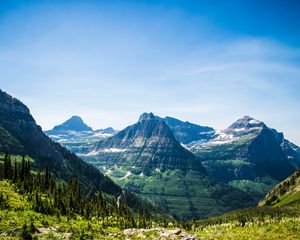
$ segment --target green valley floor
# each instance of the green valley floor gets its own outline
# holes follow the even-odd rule
[[[225,214],[221,216],[199,221],[183,222],[173,222],[157,223],[153,222],[152,225],[146,228],[130,229],[124,229],[120,224],[120,219],[117,217],[93,218],[88,220],[83,217],[78,215],[68,216],[57,215],[53,216],[39,213],[32,210],[24,195],[17,193],[10,182],[5,180],[0,182],[1,201],[0,220],[0,239],[89,239],[185,239],[183,240],[196,239],[204,240],[213,239],[276,239],[300,239],[300,202],[297,201],[291,204],[276,208],[272,207],[262,207],[246,209]]]

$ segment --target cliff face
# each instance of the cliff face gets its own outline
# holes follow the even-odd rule
[[[288,176],[295,170],[294,166],[291,164],[286,154],[283,150],[280,144],[281,141],[283,141],[283,135],[273,131],[265,127],[258,136],[249,144],[248,149],[247,156],[250,162],[256,163],[256,168],[260,171],[265,173],[269,176],[273,178],[278,181],[282,181]],[[280,143],[278,137],[281,135],[281,140]]]
[[[50,142],[48,142],[46,137],[31,115],[29,109],[23,104],[20,101],[1,91],[0,94],[0,126],[14,139],[19,143],[18,147],[12,145],[6,150],[3,146],[0,150],[4,151],[7,150],[14,153],[21,153],[24,151],[28,154],[38,156],[48,157],[49,155],[53,155],[53,157],[59,157],[55,151],[50,151],[49,146]],[[6,141],[3,137],[2,141]]]

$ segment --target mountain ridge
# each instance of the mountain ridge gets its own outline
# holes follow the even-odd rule
[[[105,193],[115,198],[122,198],[128,206],[137,211],[149,208],[150,211],[157,212],[158,210],[148,203],[141,200],[137,196],[125,191],[111,180],[108,176],[103,175],[100,171],[93,166],[87,163],[73,153],[69,152],[66,148],[48,138],[43,132],[40,126],[37,125],[28,108],[20,101],[14,98],[0,89],[0,153],[8,152],[15,155],[28,155],[34,160],[31,164],[32,170],[40,171],[47,168],[55,178],[59,179],[65,182],[69,182],[74,177],[79,181],[82,190],[84,194],[93,195],[99,192]]]

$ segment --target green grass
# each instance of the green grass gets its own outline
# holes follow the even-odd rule
[[[29,210],[20,211],[2,210],[0,213],[0,239],[7,239],[7,234],[13,232],[16,234],[9,234],[10,239],[20,239],[21,230],[24,223],[29,224],[33,223],[36,228],[44,228],[50,232],[46,234],[40,235],[36,233],[33,235],[39,236],[39,238],[43,237],[45,239],[62,239],[62,236],[67,233],[71,233],[72,235],[71,239],[115,239],[109,236],[109,233],[117,233],[122,231],[115,227],[103,228],[103,224],[106,224],[106,221],[99,221],[94,219],[91,221],[86,220],[78,216],[75,218],[70,218],[63,216],[53,216],[37,213],[33,211]]]
[[[279,197],[279,202],[274,205],[274,207],[278,207],[288,204],[298,201],[300,201],[300,191],[297,191],[297,192],[285,194],[285,195]]]
[[[94,218],[89,221],[78,215],[72,217],[57,215],[59,216],[46,215],[30,210],[30,205],[23,196],[16,192],[12,184],[7,181],[0,181],[0,191],[7,199],[10,206],[8,209],[0,210],[0,239],[20,239],[24,223],[28,226],[32,225],[45,233],[40,233],[34,230],[32,234],[37,239],[63,239],[66,235],[73,239],[127,239],[122,230],[117,225],[117,220],[112,216],[101,219]],[[287,240],[300,239],[300,200],[279,208],[269,207],[250,208],[225,214],[221,216],[195,222],[191,222],[186,231],[192,235],[196,235],[198,239],[204,240],[217,239],[223,240],[236,239],[240,240],[257,239],[270,239],[275,240],[283,239]],[[134,236],[129,239],[159,239],[159,233],[156,231],[150,231],[141,236]],[[154,222],[152,227],[159,227]],[[170,225],[173,230],[176,226]],[[183,226],[179,227],[184,230]],[[177,204],[181,204],[179,200]]]
[[[247,222],[243,228],[240,223],[236,222],[229,223],[225,224],[213,225],[206,227],[196,233],[199,239],[203,239],[234,240],[263,240],[261,239],[280,240],[284,239],[287,240],[293,240],[300,239],[300,217],[296,218],[284,218],[280,220],[271,220],[252,222]]]
[[[198,239],[218,239],[222,240],[233,239],[270,239],[274,240],[287,239],[300,239],[300,201],[280,207],[262,207],[250,208],[232,212],[224,214],[224,215],[196,222],[194,228],[197,232]]]
[[[258,198],[258,200],[259,200],[276,185],[277,182],[271,178],[267,177],[263,177],[265,178],[259,178],[254,181],[244,179],[238,180],[233,180],[227,183],[230,185],[248,193],[254,197]]]
[[[0,181],[0,191],[4,196],[7,201],[10,208],[17,209],[24,209],[29,206],[28,205],[27,202],[23,196],[15,192],[12,185],[7,181]]]
[[[260,201],[259,205],[261,206],[265,206],[265,205],[277,207],[283,206],[294,202],[299,202],[300,200],[300,170],[299,168],[296,172],[286,179],[280,183],[275,186],[265,197],[265,198]]]
[[[62,239],[65,234],[69,233],[73,234],[71,239],[115,239],[109,234],[113,233],[119,233],[122,231],[118,226],[118,221],[116,217],[110,216],[103,219],[94,218],[89,221],[78,215],[71,217],[59,215],[55,216],[38,213],[32,210],[30,204],[27,200],[27,197],[16,192],[13,185],[8,181],[0,181],[0,191],[4,197],[9,206],[4,209],[0,209],[0,239],[20,239],[22,228],[25,223],[28,227],[31,223],[37,228],[43,228],[50,232],[40,235],[36,232],[32,235],[45,239]]]

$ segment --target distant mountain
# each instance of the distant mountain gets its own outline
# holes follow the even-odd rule
[[[86,130],[75,131],[73,126],[72,130],[65,130],[70,128],[64,125],[70,126],[69,122],[73,117],[61,125],[55,127],[51,130],[45,131],[45,134],[49,136],[50,138],[66,147],[71,151],[79,155],[82,155],[90,152],[96,142],[102,139],[115,135],[118,131],[110,127],[105,129],[101,129],[92,131],[90,130],[86,131]],[[162,118],[158,116],[152,116],[164,121],[173,133],[177,141],[185,145],[192,145],[199,142],[204,142],[208,141],[213,138],[215,134],[215,130],[213,128],[199,125],[188,122],[184,122],[175,118],[169,117]],[[149,117],[147,113],[140,115],[140,120]]]
[[[248,116],[245,116],[234,123],[226,129],[217,133],[213,139],[203,143],[197,143],[189,148],[193,153],[201,159],[203,164],[207,170],[209,172],[218,179],[233,186],[237,187],[249,193],[258,200],[264,196],[275,184],[284,179],[291,174],[300,163],[299,152],[295,151],[299,148],[292,144],[284,138],[283,134],[279,133],[275,130],[268,127],[262,122]]]
[[[259,206],[273,206],[277,207],[289,204],[297,203],[300,204],[300,168],[297,170],[289,177],[282,182],[277,185],[266,195],[264,199],[260,201]]]
[[[251,205],[253,202],[250,196],[240,190],[218,182],[208,174],[202,165],[199,159],[181,145],[175,138],[173,133],[164,121],[156,117],[151,113],[143,113],[138,122],[128,127],[111,137],[102,140],[97,143],[95,149],[87,155],[83,156],[85,160],[92,163],[111,177],[119,184],[123,187],[136,194],[149,200],[153,203],[183,218],[202,218],[222,213],[226,211]]]
[[[110,127],[104,129],[100,129],[93,131],[91,127],[84,123],[80,116],[72,116],[71,118],[62,124],[54,127],[52,130],[50,130],[43,132],[53,140],[68,148],[72,152],[78,155],[85,154],[91,151],[94,147],[95,143],[102,139],[109,137],[114,135],[117,131]]]
[[[94,133],[103,134],[109,134],[114,135],[117,131],[111,127],[107,127],[109,128],[95,130]]]
[[[66,121],[62,124],[54,127],[52,130],[53,131],[78,131],[76,132],[83,131],[92,131],[92,128],[88,126],[88,125],[84,123],[81,117],[77,116],[72,116],[71,118]]]
[[[108,177],[103,175],[98,169],[82,160],[74,154],[70,153],[67,149],[49,139],[43,132],[40,126],[38,126],[31,115],[29,110],[23,103],[0,90],[0,153],[8,152],[12,154],[19,155],[26,154],[36,161],[30,166],[36,170],[44,170],[47,165],[49,170],[55,177],[67,182],[72,178],[76,177],[79,181],[84,192],[90,195],[99,191],[110,195],[116,197],[124,196],[125,202],[132,207],[142,207],[151,205],[146,205],[135,196],[129,193],[125,192]]]
[[[183,144],[190,144],[194,142],[201,141],[207,141],[213,138],[215,131],[212,127],[202,126],[188,122],[188,121],[184,122],[175,118],[169,117],[168,116],[164,118],[156,117],[164,121],[172,131],[177,141],[178,141]]]
[[[173,118],[169,117],[163,118],[145,113],[140,116],[139,122],[156,119],[162,121],[168,126],[171,133],[178,142],[188,149],[198,157],[207,171],[219,180],[249,193],[258,201],[279,182],[291,174],[300,164],[300,148],[294,144],[285,139],[282,133],[270,128],[260,121],[248,116],[246,116],[238,120],[226,129],[221,131],[217,131],[209,127],[205,127]],[[49,135],[53,140],[58,141],[72,151],[86,159],[98,167],[105,166],[98,161],[94,161],[95,155],[100,155],[99,151],[95,150],[95,145],[99,140],[113,136],[116,132],[109,134],[90,132],[86,135],[72,131],[69,136],[58,134],[51,134]],[[119,148],[127,155],[129,151],[124,147],[130,144],[128,139],[141,139],[137,136],[129,136],[133,138],[116,140],[110,150],[106,149],[104,154],[109,156],[109,151],[114,151],[113,156],[118,155]],[[106,142],[101,140],[101,144],[109,144]],[[160,134],[155,137],[160,139]],[[164,146],[163,142],[160,146]],[[151,145],[148,149],[152,149]],[[174,155],[178,154],[174,151]]]

